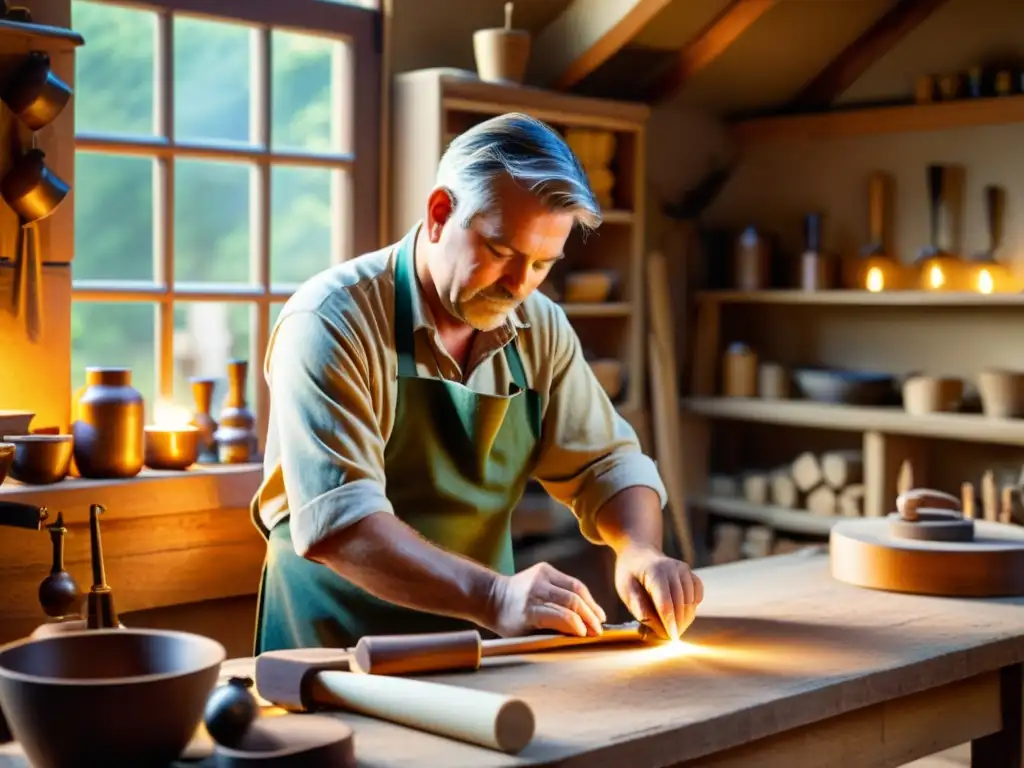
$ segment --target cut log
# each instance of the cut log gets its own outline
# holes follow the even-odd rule
[[[774,542],[774,532],[768,527],[755,525],[747,529],[745,540],[742,546],[743,554],[748,558],[757,558],[766,557],[771,554]]]
[[[838,494],[836,504],[838,514],[845,516],[858,517],[863,515],[865,492],[865,488],[863,484],[857,483],[845,487]]]
[[[771,498],[774,505],[790,509],[795,509],[801,506],[802,496],[787,466],[775,472],[771,477]]]
[[[961,506],[962,516],[966,519],[974,519],[976,515],[976,499],[975,490],[973,484],[969,482],[963,482],[961,488]]]
[[[734,498],[740,495],[740,491],[739,484],[735,478],[729,475],[719,474],[709,476],[709,491],[711,495],[717,498]]]
[[[914,476],[913,467],[909,459],[903,461],[898,474],[896,486],[897,494],[903,494],[908,492],[914,488]]]
[[[711,556],[713,564],[721,564],[738,561],[743,557],[742,548],[744,533],[742,526],[734,523],[721,523],[714,526],[713,532],[714,546]]]
[[[818,516],[832,516],[836,514],[837,510],[836,492],[826,485],[821,485],[812,490],[807,496],[806,508],[812,514]]]
[[[745,475],[742,482],[743,492],[743,496],[745,500],[752,504],[764,505],[768,503],[769,493],[769,477],[767,473],[755,472],[750,472]]]
[[[861,451],[851,450],[847,451],[830,451],[821,456],[821,471],[825,482],[835,490],[840,490],[850,485],[862,483],[863,479],[863,455]]]
[[[817,457],[812,452],[804,452],[793,461],[791,472],[798,489],[806,494],[822,482],[821,468]]]

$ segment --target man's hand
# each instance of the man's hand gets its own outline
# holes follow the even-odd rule
[[[500,576],[495,580],[490,602],[491,606],[488,628],[502,636],[519,636],[535,629],[546,629],[577,636],[593,636],[601,633],[606,614],[582,582],[559,571],[547,563],[540,563],[511,576]]]
[[[686,563],[670,558],[654,547],[644,546],[630,546],[621,550],[617,557],[615,568],[615,586],[618,594],[635,618],[652,629],[664,639],[676,640],[693,622],[697,605],[703,600],[703,584]]]

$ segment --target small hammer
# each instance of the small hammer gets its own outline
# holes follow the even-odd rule
[[[350,670],[351,653],[344,650],[323,648],[263,652],[257,657],[255,665],[255,686],[262,698],[289,711],[302,712],[323,708],[339,708],[512,754],[520,752],[532,739],[535,727],[534,715],[530,707],[520,699],[492,692],[405,678],[354,674]]]

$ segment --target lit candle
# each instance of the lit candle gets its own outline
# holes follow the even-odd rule
[[[197,427],[190,424],[191,414],[188,409],[170,402],[162,400],[157,402],[154,408],[154,424],[145,426],[145,465],[151,469],[185,470],[198,459],[199,431]]]
[[[994,288],[994,281],[991,273],[987,268],[983,268],[978,272],[977,279],[977,290],[983,294],[989,294],[993,292]]]
[[[865,286],[868,291],[873,292],[879,292],[883,290],[884,286],[884,275],[882,271],[879,267],[871,267],[867,273]]]

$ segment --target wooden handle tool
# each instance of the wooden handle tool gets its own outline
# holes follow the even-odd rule
[[[456,632],[369,636],[361,638],[354,649],[352,670],[366,674],[390,675],[478,669],[484,657],[507,656],[583,645],[637,642],[645,640],[653,634],[651,630],[637,622],[630,622],[618,625],[605,625],[603,633],[598,636],[575,636],[560,634],[543,634],[482,640],[479,632],[472,630]]]
[[[512,754],[521,751],[533,737],[535,723],[532,709],[520,699],[492,692],[404,678],[353,674],[350,670],[351,653],[336,649],[304,649],[262,653],[256,660],[256,687],[261,697],[289,711],[300,712],[323,708],[339,708]]]

